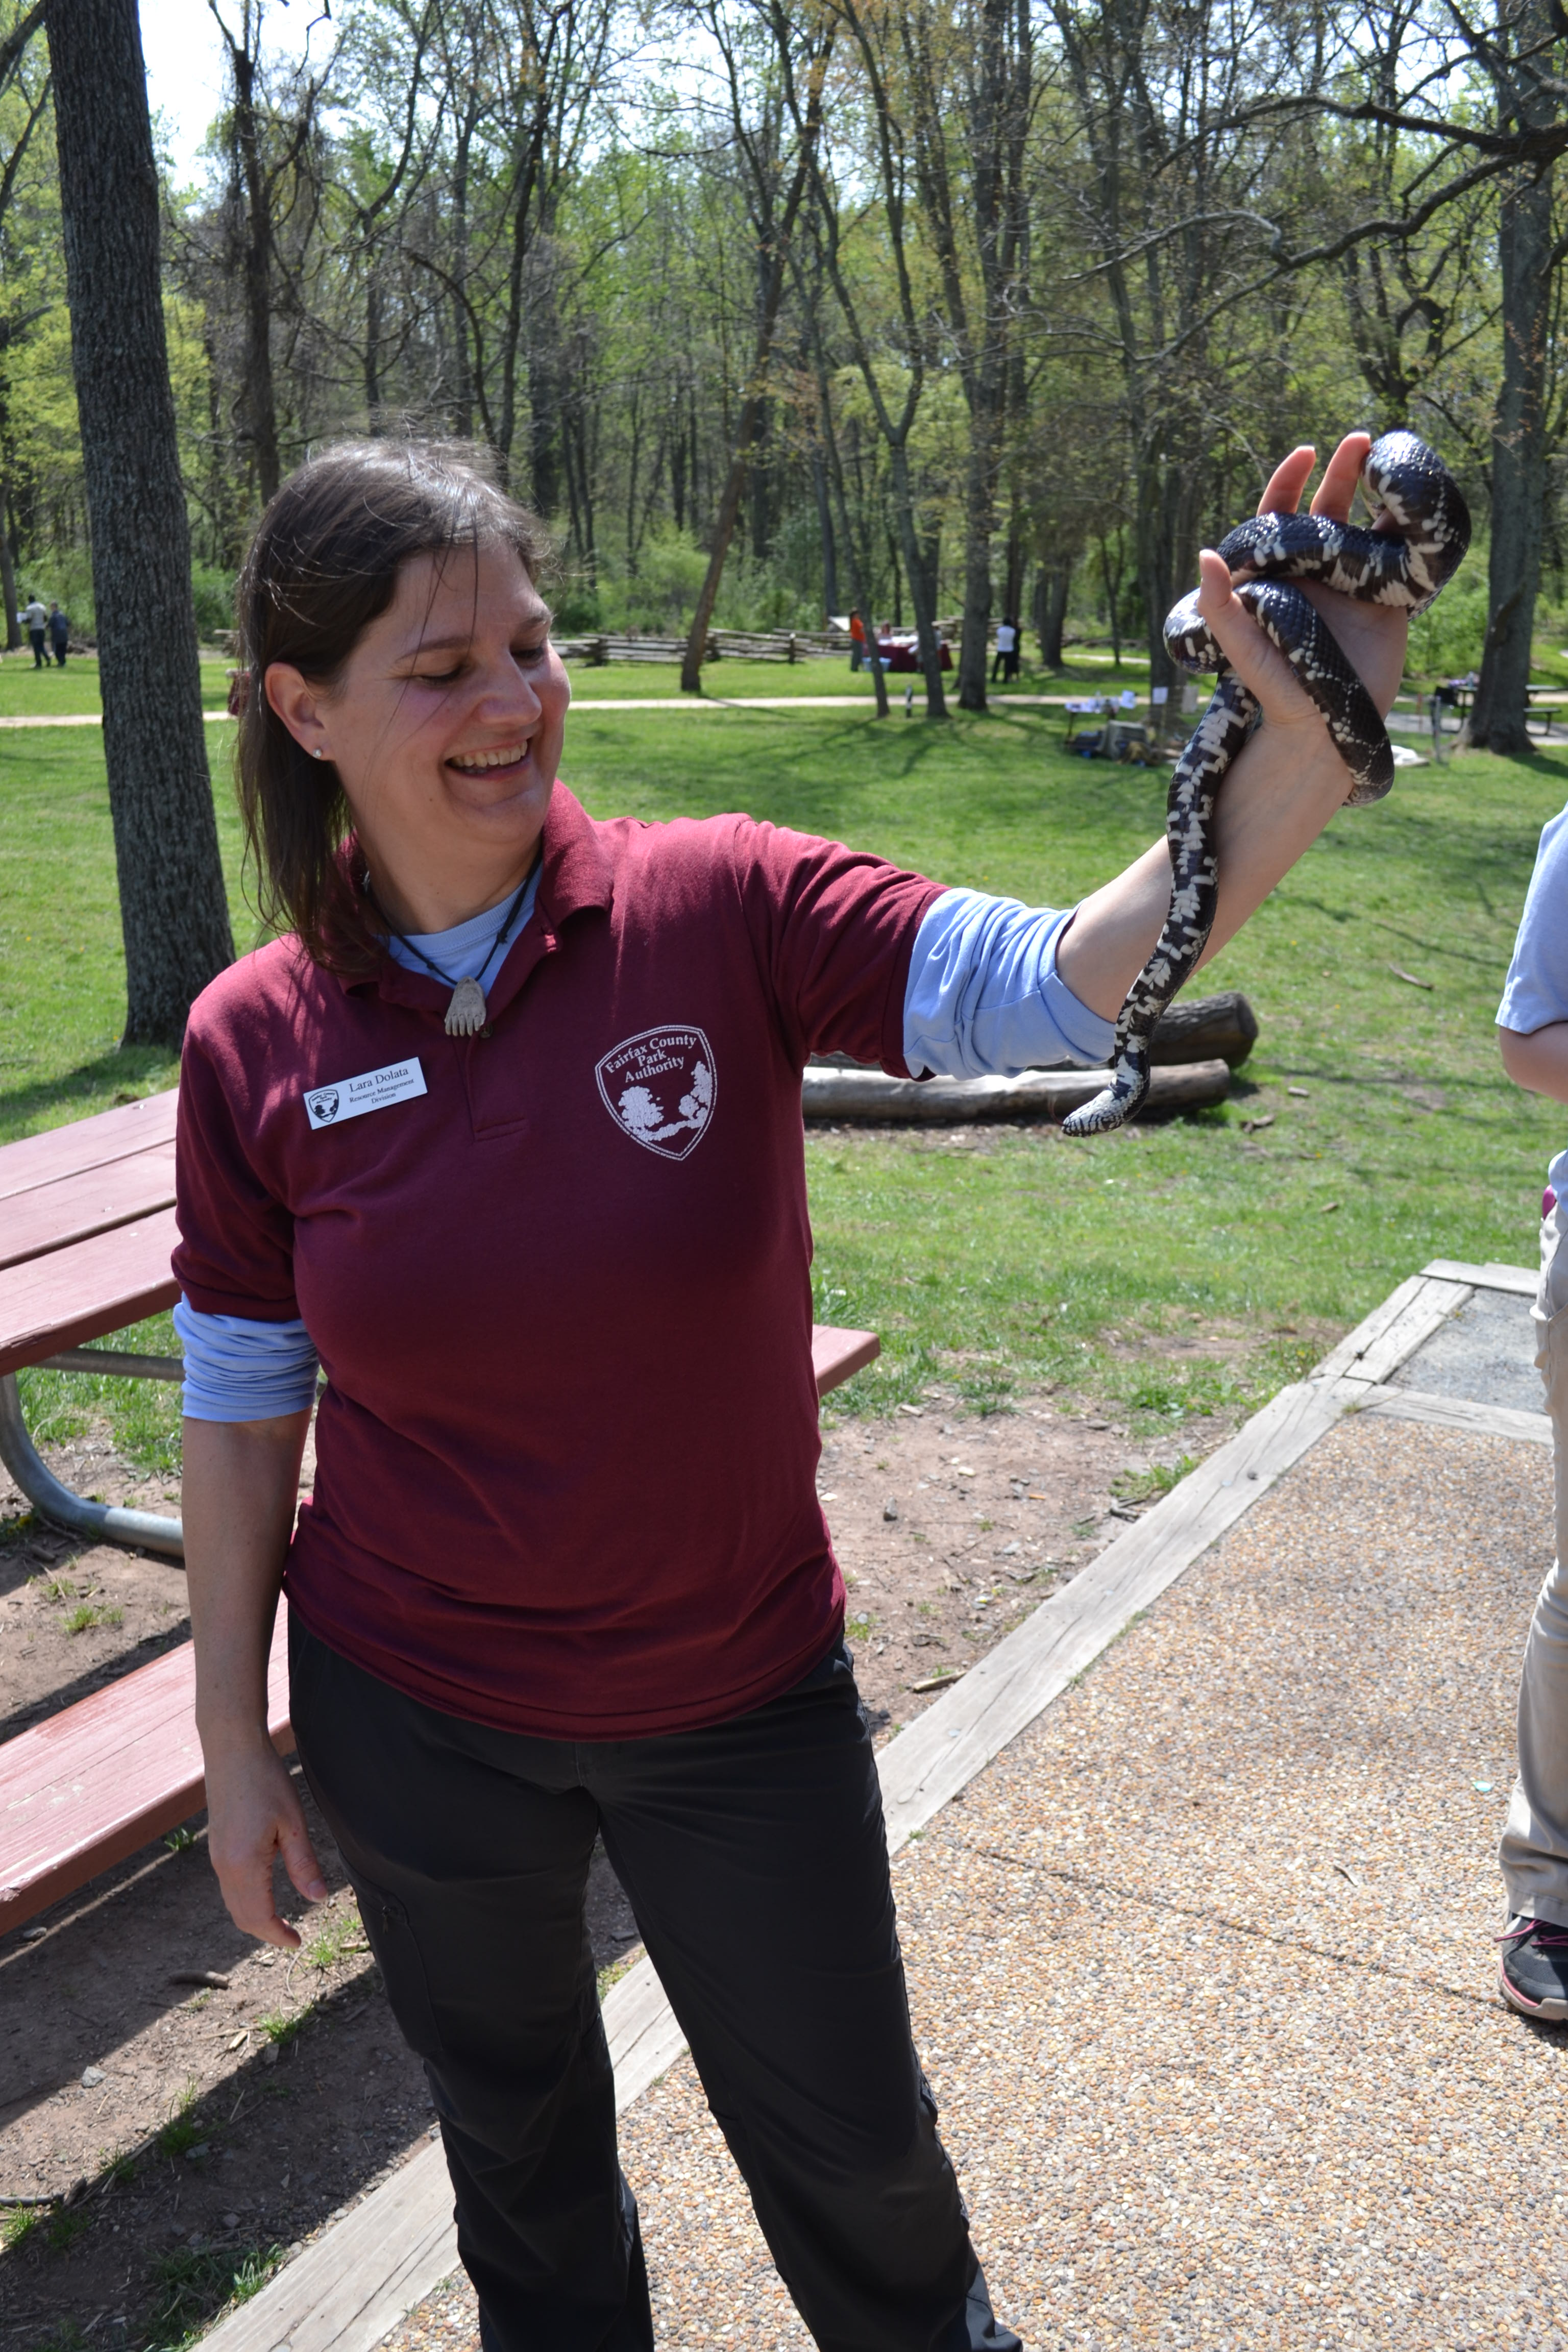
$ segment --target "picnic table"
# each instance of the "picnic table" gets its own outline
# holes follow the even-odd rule
[[[919,673],[921,667],[918,640],[913,634],[880,635],[878,640],[877,649],[884,668],[893,674]],[[944,671],[952,668],[952,651],[945,639],[939,639],[939,665]]]
[[[27,1367],[178,1381],[184,1371],[180,1359],[91,1348],[87,1344],[173,1306],[179,1294],[169,1265],[174,1243],[174,1089],[0,1148],[0,1458],[19,1489],[44,1516],[73,1532],[184,1557],[180,1520],[99,1503],[72,1492],[44,1465],[27,1432],[16,1375]]]
[[[26,1427],[16,1374],[29,1366],[179,1381],[182,1360],[87,1345],[174,1304],[179,1292],[169,1265],[174,1243],[174,1089],[0,1149],[0,1459],[38,1513],[74,1533],[184,1557],[180,1520],[103,1505],[71,1492],[43,1463]],[[200,1811],[205,1797],[195,1719],[195,1654],[188,1641],[0,1746],[0,1935]],[[813,1327],[813,1364],[819,1397],[871,1362],[880,1350],[875,1332]],[[279,1611],[268,1660],[268,1729],[279,1754],[292,1749],[284,1613]]]

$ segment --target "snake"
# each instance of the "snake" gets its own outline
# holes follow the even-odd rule
[[[1251,573],[1236,593],[1318,708],[1352,780],[1345,805],[1363,808],[1383,799],[1393,783],[1395,764],[1383,718],[1328,625],[1297,583],[1308,580],[1355,599],[1418,614],[1426,609],[1457,572],[1469,546],[1472,521],[1462,491],[1437,455],[1413,433],[1401,428],[1378,437],[1364,460],[1361,480],[1373,520],[1370,527],[1299,513],[1257,515],[1226,534],[1216,551],[1234,574]],[[1063,1120],[1063,1134],[1079,1138],[1119,1128],[1138,1109],[1149,1091],[1152,1034],[1160,1017],[1196,965],[1215,920],[1218,881],[1215,812],[1224,776],[1257,723],[1259,703],[1230,667],[1199,610],[1195,590],[1175,605],[1163,625],[1164,645],[1175,664],[1193,674],[1218,672],[1218,685],[1175,765],[1168,796],[1166,836],[1173,877],[1169,908],[1157,945],[1127,994],[1116,1025],[1110,1084]]]

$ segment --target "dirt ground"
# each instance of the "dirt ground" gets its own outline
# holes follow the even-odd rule
[[[292,1958],[254,1947],[229,1924],[206,1863],[199,1818],[0,1943],[0,2352],[135,2352],[178,2343],[405,2158],[432,2127],[426,2085],[392,2026],[333,1842],[312,1814],[331,1896],[316,1907],[290,1902],[304,1949]],[[818,1484],[849,1589],[850,1635],[868,1711],[882,1741],[1100,1549],[1163,1486],[1177,1445],[1203,1452],[1227,1433],[1208,1422],[1152,1451],[1131,1444],[1125,1427],[1026,1399],[1015,1412],[981,1420],[940,1389],[886,1421],[845,1421],[827,1429]],[[182,1571],[170,1562],[74,1543],[26,1518],[19,1497],[0,1482],[0,1737],[6,1738],[188,1635]],[[136,1481],[97,1436],[54,1455],[52,1466],[83,1490],[167,1508],[163,1486]],[[590,1927],[600,1969],[616,1968],[636,1952],[636,1924],[602,1856],[590,1884]]]

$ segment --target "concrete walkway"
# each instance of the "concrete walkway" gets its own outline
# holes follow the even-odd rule
[[[1568,2346],[1558,2122],[1568,2035],[1510,2014],[1495,1999],[1496,1845],[1510,1779],[1515,1674],[1532,1599],[1550,1556],[1549,1458],[1530,1398],[1528,1299],[1480,1289],[1399,1368],[1404,1397],[1452,1395],[1532,1412],[1531,1437],[1507,1438],[1365,1412],[1345,1417],[1091,1668],[933,1820],[895,1865],[916,2027],[997,2304],[1031,2346],[1435,2347]],[[624,2159],[641,2202],[662,2344],[808,2352],[686,2057],[621,2119]],[[398,2352],[478,2345],[472,2294],[458,2280],[437,2291],[387,2341]]]
[[[1527,1269],[1436,1263],[1414,1277],[1107,1553],[1078,1635],[1053,1600],[883,1754],[915,2026],[997,2304],[1031,2347],[1567,2347],[1557,2122],[1567,2032],[1529,2026],[1495,1997],[1496,1847],[1510,1777],[1516,1662],[1551,1542],[1549,1428],[1521,1377],[1531,1350]],[[662,2346],[808,2352],[676,2034],[640,2064],[629,2018],[611,2032],[626,2045],[622,2154],[641,2203]],[[381,2242],[417,2209],[430,2251],[403,2265],[416,2294],[452,2259],[435,2149],[400,2173],[216,2335],[225,2352],[473,2352],[478,2317],[460,2273],[409,2308]]]

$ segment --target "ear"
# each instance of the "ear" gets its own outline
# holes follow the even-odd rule
[[[313,757],[331,758],[322,710],[322,698],[318,688],[311,687],[295,666],[275,662],[268,667],[263,677],[263,687],[268,705],[304,750]]]

